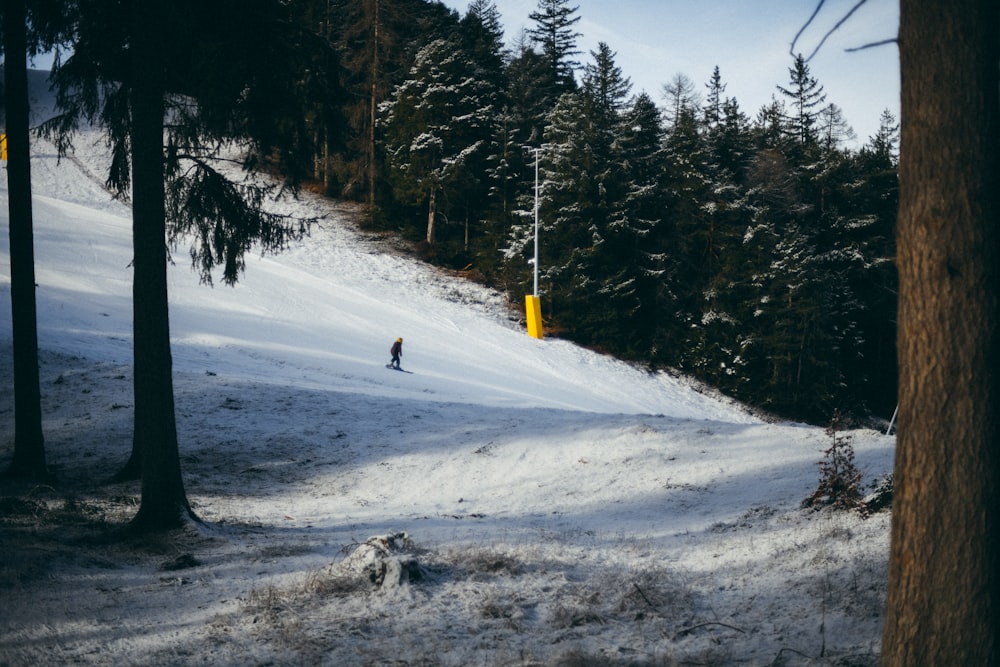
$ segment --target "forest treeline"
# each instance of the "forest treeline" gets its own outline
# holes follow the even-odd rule
[[[660,100],[634,90],[607,43],[587,55],[577,49],[578,9],[564,0],[539,0],[527,30],[509,47],[493,0],[472,0],[464,16],[424,0],[332,0],[327,24],[340,62],[339,143],[331,140],[312,163],[328,194],[366,199],[371,205],[370,225],[405,233],[431,262],[468,271],[520,303],[531,289],[537,158],[540,232],[540,292],[547,331],[655,369],[675,368],[750,404],[787,417],[824,422],[836,411],[861,417],[892,412],[896,398],[894,223],[896,218],[898,122],[887,110],[876,133],[858,149],[850,125],[801,57],[789,57],[788,80],[776,83],[771,103],[749,115],[726,92],[726,81],[717,67],[708,82],[694,83],[681,73],[665,83]]]
[[[877,133],[858,148],[842,111],[825,94],[803,57],[789,57],[788,80],[776,83],[771,103],[753,113],[742,110],[717,67],[709,81],[696,83],[680,73],[664,84],[659,100],[634,90],[607,43],[584,55],[577,47],[578,8],[563,0],[539,0],[524,32],[509,45],[494,0],[472,0],[463,15],[430,0],[290,0],[274,18],[296,42],[293,56],[248,59],[257,67],[290,68],[267,76],[287,83],[276,93],[253,101],[243,128],[269,150],[255,159],[326,194],[367,202],[367,226],[406,235],[424,258],[504,290],[517,305],[531,289],[536,192],[540,225],[539,289],[547,332],[655,369],[677,369],[751,405],[791,418],[825,423],[836,411],[861,417],[891,414],[896,401],[894,224],[896,215],[898,124],[886,110]],[[212,247],[197,254],[205,276],[213,266]],[[252,114],[274,114],[280,122],[253,122]],[[233,81],[253,81],[254,72],[242,72]],[[226,66],[218,53],[209,72]]]

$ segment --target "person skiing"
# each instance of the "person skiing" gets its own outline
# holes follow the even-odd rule
[[[390,350],[392,357],[389,366],[396,369],[400,369],[400,359],[402,352],[402,344],[403,340],[400,336],[393,344]]]

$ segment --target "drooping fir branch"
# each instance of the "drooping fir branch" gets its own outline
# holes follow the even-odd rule
[[[304,237],[315,218],[303,218],[267,211],[267,202],[275,197],[278,185],[274,183],[264,183],[247,178],[239,182],[226,174],[211,160],[191,155],[176,154],[176,160],[167,166],[171,174],[166,191],[166,205],[170,243],[176,247],[187,237],[191,242],[190,253],[193,267],[198,270],[201,282],[211,286],[213,269],[221,265],[223,282],[230,286],[235,284],[245,269],[245,254],[257,245],[263,253],[284,250],[288,243]]]

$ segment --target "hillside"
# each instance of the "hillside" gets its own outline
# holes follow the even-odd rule
[[[877,664],[890,518],[799,508],[818,483],[818,463],[831,441],[819,428],[761,421],[737,405],[703,394],[682,379],[642,371],[557,339],[529,339],[500,296],[415,262],[355,228],[352,207],[307,196],[280,204],[286,211],[323,216],[309,238],[277,256],[251,257],[236,288],[200,286],[181,247],[169,274],[177,416],[186,490],[205,528],[152,543],[120,543],[103,537],[135,513],[139,485],[99,483],[125,461],[131,444],[130,217],[126,204],[112,201],[100,185],[101,143],[84,135],[73,159],[57,160],[52,146],[36,140],[33,171],[41,374],[47,455],[61,483],[54,487],[0,486],[0,664],[277,664],[398,665],[683,664]],[[867,486],[891,471],[894,439],[870,430],[849,432]],[[8,238],[0,237],[0,387],[12,387]],[[0,468],[11,460],[13,400],[6,388],[0,396]],[[404,340],[403,373],[386,370],[389,344],[400,335]],[[6,179],[0,189],[0,221],[7,227]]]

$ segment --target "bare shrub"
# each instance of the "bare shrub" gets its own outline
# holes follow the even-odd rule
[[[505,575],[517,576],[524,573],[525,567],[521,559],[510,553],[501,551],[494,548],[479,548],[450,554],[450,559],[456,567],[463,569],[467,575],[475,579]]]

